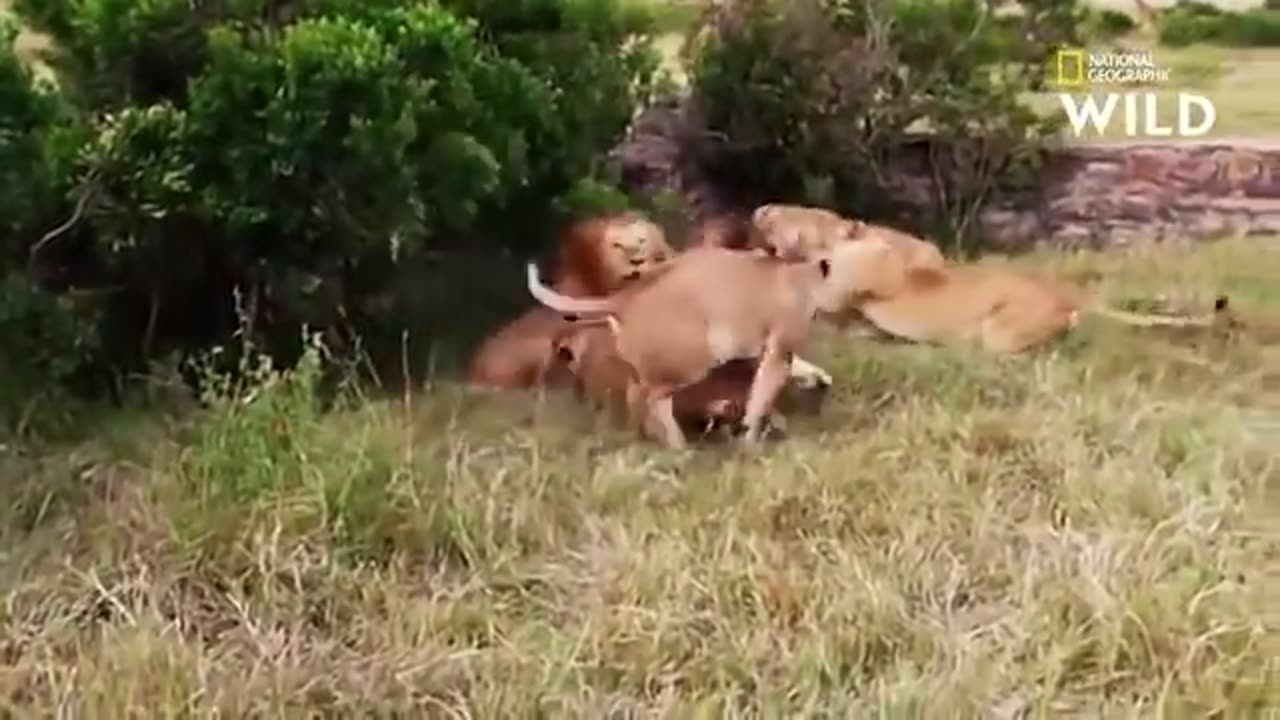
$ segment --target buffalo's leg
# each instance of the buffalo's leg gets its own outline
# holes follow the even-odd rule
[[[833,377],[822,368],[794,354],[789,365],[789,372],[790,378],[796,381],[797,385],[803,388],[823,388],[830,387],[833,383]]]

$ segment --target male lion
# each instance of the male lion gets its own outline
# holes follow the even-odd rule
[[[635,380],[635,372],[618,352],[613,332],[606,324],[596,321],[575,322],[554,340],[556,361],[562,363],[575,378],[577,389],[596,406],[606,408],[614,414],[626,414],[628,391]],[[747,395],[758,364],[752,359],[731,361],[714,369],[703,379],[672,394],[673,415],[682,428],[709,429],[714,426],[733,426],[741,422],[747,399]]]
[[[675,254],[660,226],[637,213],[627,212],[582,220],[569,226],[562,236],[553,273],[553,286],[561,292],[585,296],[604,296],[663,266]],[[488,337],[475,353],[470,363],[469,380],[476,385],[512,389],[557,384],[567,379],[555,374],[550,363],[552,338],[567,326],[565,318],[541,305],[536,305]]]
[[[1044,343],[1075,327],[1082,312],[1091,312],[1133,326],[1208,327],[1217,323],[1217,316],[1185,317],[1129,313],[1089,303],[1081,289],[1006,267],[975,264],[930,268],[910,267],[884,238],[875,238],[841,245],[833,250],[831,292],[840,296],[845,309],[854,309],[883,332],[910,341],[936,343],[979,342],[984,349],[998,353],[1016,353]]]
[[[553,291],[540,282],[536,264],[528,264],[528,286],[535,299],[561,313],[605,318],[612,328],[618,352],[636,375],[627,399],[634,425],[656,427],[669,448],[685,447],[685,436],[674,418],[672,394],[703,379],[711,369],[735,359],[759,358],[743,415],[744,441],[753,445],[759,442],[762,423],[788,378],[791,358],[806,339],[811,322],[817,310],[836,310],[835,299],[824,292],[831,264],[826,258],[810,262],[789,262],[776,258],[720,248],[694,248],[683,253],[667,268],[605,298],[575,298]]]

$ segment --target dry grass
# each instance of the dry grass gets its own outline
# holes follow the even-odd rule
[[[826,336],[813,353],[840,381],[820,416],[793,418],[790,438],[753,457],[724,447],[670,454],[604,427],[569,399],[480,396],[442,382],[402,401],[363,401],[331,414],[315,411],[305,367],[201,413],[111,425],[95,441],[71,447],[0,449],[0,715],[65,714],[120,718],[413,712],[433,716],[693,716],[959,717],[1080,716],[1253,717],[1280,712],[1280,504],[1280,369],[1276,349],[1248,340],[1200,342],[1117,330],[1097,323],[1051,351],[1013,360],[906,345],[875,345]],[[1112,302],[1175,287],[1180,302],[1228,290],[1241,308],[1257,315],[1279,312],[1280,245],[1233,241],[1215,245],[1025,259],[1077,278],[1100,273]]]

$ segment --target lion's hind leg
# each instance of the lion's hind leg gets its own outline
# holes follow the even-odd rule
[[[632,426],[644,435],[657,440],[672,449],[684,449],[687,445],[686,438],[675,418],[672,387],[651,387],[632,382],[627,391],[627,403]]]
[[[981,345],[988,351],[1003,354],[1019,353],[1036,346],[1042,345],[1061,335],[1071,328],[1073,321],[1073,309],[1061,306],[1032,303],[1025,304],[1010,302],[1004,302],[997,306],[981,323],[980,334]]]

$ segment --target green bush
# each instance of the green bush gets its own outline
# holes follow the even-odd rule
[[[1163,12],[1158,18],[1158,39],[1164,45],[1178,47],[1199,43],[1212,44],[1235,47],[1280,47],[1280,14],[1272,9],[1254,9],[1243,12],[1229,12],[1199,3],[1185,1]]]
[[[48,406],[34,411],[43,394],[60,394],[68,386],[81,386],[86,370],[98,362],[94,310],[69,296],[58,297],[44,291],[25,275],[32,239],[39,236],[55,217],[66,182],[58,173],[64,169],[68,127],[63,127],[66,117],[54,91],[38,84],[32,72],[14,53],[17,27],[9,18],[0,15],[0,435],[37,422],[46,427],[52,419]]]
[[[1220,17],[1229,13],[1228,11],[1212,3],[1199,0],[1177,0],[1173,7],[1165,9],[1166,12],[1178,12],[1190,15],[1204,17]]]
[[[388,317],[371,299],[385,292],[401,265],[425,252],[489,242],[526,253],[536,250],[585,184],[597,181],[596,159],[615,144],[653,86],[657,57],[645,40],[644,19],[614,0],[539,0],[535,2],[401,2],[393,0],[242,0],[193,6],[187,0],[16,0],[24,19],[53,36],[61,99],[40,93],[14,62],[0,67],[0,159],[6,159],[0,203],[43,210],[2,215],[11,256],[20,257],[49,227],[70,219],[39,253],[81,287],[100,288],[104,353],[113,368],[126,371],[173,350],[186,354],[225,342],[242,327],[281,360],[297,356],[302,325],[329,329],[352,341],[365,330],[405,327],[407,319]]]
[[[1253,10],[1243,13],[1234,13],[1223,18],[1221,32],[1218,41],[1226,45],[1240,47],[1280,47],[1280,14],[1273,10]]]
[[[19,239],[36,232],[53,204],[57,189],[50,156],[49,136],[62,115],[57,98],[51,90],[38,86],[32,72],[15,53],[15,44],[18,28],[9,17],[0,15],[0,273],[25,260]]]
[[[1040,119],[1018,97],[1042,86],[1048,57],[1056,46],[1075,41],[1081,13],[1072,0],[1026,1],[1019,16],[996,18],[978,0],[910,0],[866,3],[859,0],[740,0],[728,3],[691,42],[692,84],[710,142],[694,150],[709,176],[736,187],[745,204],[773,201],[815,202],[804,189],[821,187],[837,210],[862,217],[883,218],[899,212],[889,178],[899,157],[922,138],[930,147],[931,175],[937,179],[932,217],[922,218],[917,230],[942,234],[967,243],[977,210],[992,191],[1024,182],[1041,143],[1056,127],[1056,120]]]
[[[1090,8],[1087,12],[1083,24],[1082,31],[1085,35],[1102,39],[1109,39],[1124,35],[1131,32],[1137,28],[1137,23],[1132,17],[1125,13],[1109,9],[1103,9],[1099,10]]]

